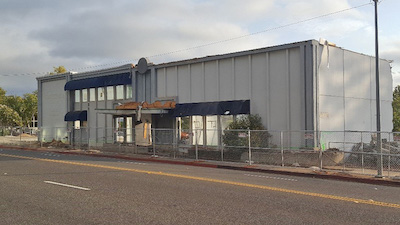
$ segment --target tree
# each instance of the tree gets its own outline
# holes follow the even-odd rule
[[[261,117],[258,115],[245,115],[239,117],[234,121],[228,125],[224,132],[223,141],[226,146],[239,147],[239,146],[243,147],[248,146],[248,142],[249,140],[247,135],[249,130],[251,130],[250,137],[251,147],[269,147],[269,140],[271,136],[265,129],[262,123]]]
[[[393,112],[393,132],[399,132],[400,130],[400,85],[396,87],[393,92],[393,100],[392,104]]]
[[[6,106],[12,110],[12,111],[3,109],[5,110],[2,111],[5,113],[17,114],[19,118],[18,121],[19,126],[30,126],[31,120],[32,122],[32,117],[37,115],[37,105],[38,101],[37,96],[37,90],[32,93],[26,94],[25,93],[23,97],[17,96],[5,96],[3,101],[3,105]]]
[[[22,97],[18,96],[14,96],[10,95],[11,96],[6,96],[3,102],[4,104],[5,105],[12,109],[20,115],[21,115],[24,109],[23,105],[24,103],[24,101]]]
[[[30,127],[30,124],[32,120],[32,118],[37,116],[37,110],[38,110],[37,106],[38,104],[37,91],[32,92],[34,93],[24,94],[23,101],[23,109],[21,113],[20,114],[22,121],[24,125]]]
[[[57,67],[53,67],[53,72],[48,73],[51,75],[66,73],[67,71],[65,67],[63,66],[59,66]]]
[[[18,113],[11,108],[5,105],[0,104],[0,125],[5,126],[22,126],[22,120]]]
[[[4,101],[5,97],[6,91],[0,87],[0,104]]]

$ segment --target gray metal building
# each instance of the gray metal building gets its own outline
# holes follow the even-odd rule
[[[141,110],[141,120],[145,120],[153,128],[179,128],[180,115],[190,116],[191,128],[199,128],[204,130],[204,136],[200,138],[200,144],[214,144],[219,141],[213,139],[219,130],[223,130],[233,114],[251,113],[260,115],[264,126],[269,130],[352,131],[376,131],[375,73],[374,57],[346,50],[327,43],[311,40],[300,42],[234,53],[160,64],[151,64],[142,58],[136,66],[131,64],[109,69],[80,73],[69,73],[38,78],[39,110],[38,125],[41,130],[41,138],[46,141],[54,139],[75,141],[77,137],[87,139],[95,145],[109,141],[133,142],[139,143],[138,137],[132,136],[132,131],[126,131],[122,138],[115,131],[122,120],[125,128],[134,129],[139,108],[125,109],[117,109],[119,105],[131,102],[173,102],[176,106],[172,115],[169,108],[150,108]],[[389,61],[380,60],[381,108],[382,131],[392,131],[392,75]],[[231,109],[221,113],[214,110],[201,110],[211,105],[222,104]],[[88,132],[78,134],[74,129],[80,127]],[[238,106],[244,109],[233,113]],[[300,137],[292,136],[293,140]],[[211,133],[212,128],[217,131]]]

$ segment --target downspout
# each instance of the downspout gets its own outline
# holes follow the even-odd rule
[[[66,90],[67,92],[66,96],[67,100],[67,113],[71,111],[73,111],[73,107],[72,101],[71,92],[70,90]],[[66,125],[67,131],[67,136],[69,144],[72,145],[72,129],[68,127],[68,121]],[[72,80],[71,77],[73,75],[69,74],[69,76],[67,73],[66,78],[66,83]]]
[[[42,126],[43,122],[42,107],[42,80],[38,80],[38,126],[39,132],[38,141],[41,141],[43,136],[43,131]]]
[[[315,95],[314,99],[315,103],[315,111],[314,123],[316,134],[316,142],[314,146],[318,148],[319,150],[321,147],[321,133],[320,126],[319,105],[319,71],[321,62],[320,58],[321,56],[320,51],[319,44],[312,43],[313,49],[313,61],[314,67],[313,65],[314,75],[314,91]]]

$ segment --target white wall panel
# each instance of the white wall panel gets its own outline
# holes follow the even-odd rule
[[[195,64],[191,64],[191,102],[200,102],[204,101],[204,71],[203,64],[201,63],[197,63]]]
[[[252,64],[252,90],[250,106],[251,106],[251,112],[258,114],[262,117],[263,122],[264,126],[268,127],[267,121],[269,105],[268,107],[268,81],[267,72],[268,66],[266,63],[266,53],[261,54],[253,55],[251,60]]]
[[[390,65],[387,61],[381,59],[380,64],[379,78],[380,84],[380,96],[381,100],[393,101],[392,100],[393,81],[391,72]],[[374,57],[370,57],[370,72],[371,82],[370,87],[371,91],[371,97],[372,99],[376,99],[376,85],[375,64],[375,59]]]
[[[348,97],[369,99],[371,95],[370,88],[371,79],[370,72],[371,74],[370,67],[370,56],[361,55],[357,53],[342,50],[344,53],[344,63],[345,61],[344,70],[344,76],[345,96]]]
[[[218,66],[218,61],[212,61],[210,62],[206,62],[205,65],[205,101],[209,102],[212,101],[218,101],[219,99],[219,86],[218,69],[217,64]]]
[[[81,111],[82,110],[81,107],[81,103],[80,102],[78,103],[74,103],[74,111]]]
[[[390,101],[392,101],[393,97],[393,92],[392,94],[393,86],[393,81],[391,73],[391,69],[389,63],[383,60],[381,60],[380,63],[380,88],[381,86],[380,92],[381,96],[381,100]]]
[[[164,68],[157,70],[157,97],[166,97],[166,69]]]
[[[189,72],[190,66],[186,65],[182,66],[179,66],[178,69],[178,94],[180,103],[185,103],[190,102],[191,94],[191,89],[190,74]]]
[[[342,119],[345,123],[344,130],[367,131],[372,131],[376,130],[376,105],[375,101],[376,97],[375,88],[375,61],[373,57],[337,48],[330,47],[330,52],[342,52],[345,58],[333,57],[331,53],[329,59],[330,65],[329,69],[325,69],[327,53],[325,51],[321,57],[322,62],[319,70],[320,86],[320,95],[319,108],[320,114],[326,111],[326,107],[336,106],[337,102],[324,102],[325,96],[343,96],[343,101],[345,101],[345,113]],[[392,100],[392,78],[388,61],[381,60],[380,68],[381,116],[381,131],[390,131],[392,126],[392,110],[390,104]],[[343,90],[338,85],[341,81],[335,81],[334,77],[328,76],[331,74],[344,74],[343,79],[344,95],[338,92]],[[344,65],[341,69],[339,66],[332,67],[332,65],[339,65],[344,58]],[[335,129],[333,125],[324,127],[327,128]],[[331,88],[329,84],[334,84],[335,88]],[[382,107],[382,104],[386,104],[386,108]],[[341,80],[340,76],[338,76],[337,80]],[[321,125],[321,130],[325,129]],[[338,131],[342,130],[339,126]],[[337,53],[338,57],[341,54]]]
[[[168,67],[166,70],[166,95],[169,96],[177,96],[177,71],[176,67]]]
[[[67,112],[66,99],[66,91],[64,91],[64,86],[66,82],[65,80],[56,80],[58,81],[42,82],[42,115],[43,120],[42,127],[66,127],[66,122],[64,121],[64,117]]]
[[[233,93],[234,88],[233,87],[233,81],[232,58],[227,58],[229,59],[225,59],[219,60],[219,65],[220,85],[219,89],[220,93],[220,100],[223,101],[230,100],[234,100]]]
[[[344,117],[345,113],[344,108],[344,100],[342,97],[320,96],[320,110],[319,114],[320,124],[320,130],[323,131],[342,131],[345,129],[344,124]]]
[[[321,61],[319,65],[317,65],[319,69],[319,90],[321,95],[338,96],[343,96],[343,55],[343,51],[340,49],[332,47],[329,47],[329,55],[328,52],[328,47],[325,46],[322,51],[322,54],[320,59]]]
[[[345,118],[344,118],[346,122],[345,125],[345,130],[356,131],[367,131],[371,129],[371,112],[370,110],[371,100],[366,99],[346,98],[345,101]]]
[[[286,63],[286,53],[285,49],[280,51],[270,52],[269,57],[270,62],[269,63],[270,67],[269,70],[270,76],[270,101],[271,123],[268,129],[275,130],[287,130],[288,128],[287,106],[288,96],[288,69]],[[252,104],[257,104],[256,102]]]
[[[235,99],[248,99],[250,98],[249,93],[249,57],[247,56],[243,56],[241,57],[236,57],[234,61],[235,62],[234,69],[234,76],[235,76],[234,80],[235,84],[234,89],[234,95]]]
[[[304,93],[305,95],[304,87],[305,89],[304,80],[304,74],[302,73],[302,69],[300,52],[300,48],[294,48],[289,50],[290,87],[289,92],[290,90],[290,99],[289,97],[290,103],[290,130],[303,130],[305,126],[305,100]]]
[[[105,114],[97,114],[96,136],[97,142],[103,143],[105,135],[106,131],[105,132],[106,123],[105,118],[106,118]],[[106,107],[105,101],[98,101],[97,104],[97,108],[100,109],[105,109]]]

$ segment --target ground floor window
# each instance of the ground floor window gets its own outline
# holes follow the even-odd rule
[[[212,146],[217,146],[219,141],[218,140],[219,135],[218,134],[219,129],[218,128],[218,116],[206,116],[206,127],[205,131],[206,141],[207,145]]]
[[[134,142],[133,137],[134,132],[133,131],[134,127],[133,122],[133,117],[131,116],[121,116],[119,117],[114,117],[114,128],[115,138],[115,142],[122,143],[132,143]]]
[[[203,116],[192,116],[192,131],[193,129],[194,137],[193,144],[203,145],[204,137],[203,135],[204,133],[203,127],[204,129],[204,123]]]
[[[125,125],[124,117],[116,117],[115,120],[115,141],[121,143],[125,142],[124,141]]]
[[[133,126],[133,118],[131,117],[126,117],[126,142],[128,143],[132,143],[133,141],[133,130],[132,132]]]
[[[232,115],[212,115],[208,116],[197,116],[177,117],[178,138],[180,136],[180,143],[195,145],[217,146],[221,144],[219,138],[224,130],[228,127],[230,123],[234,121],[235,117]]]

